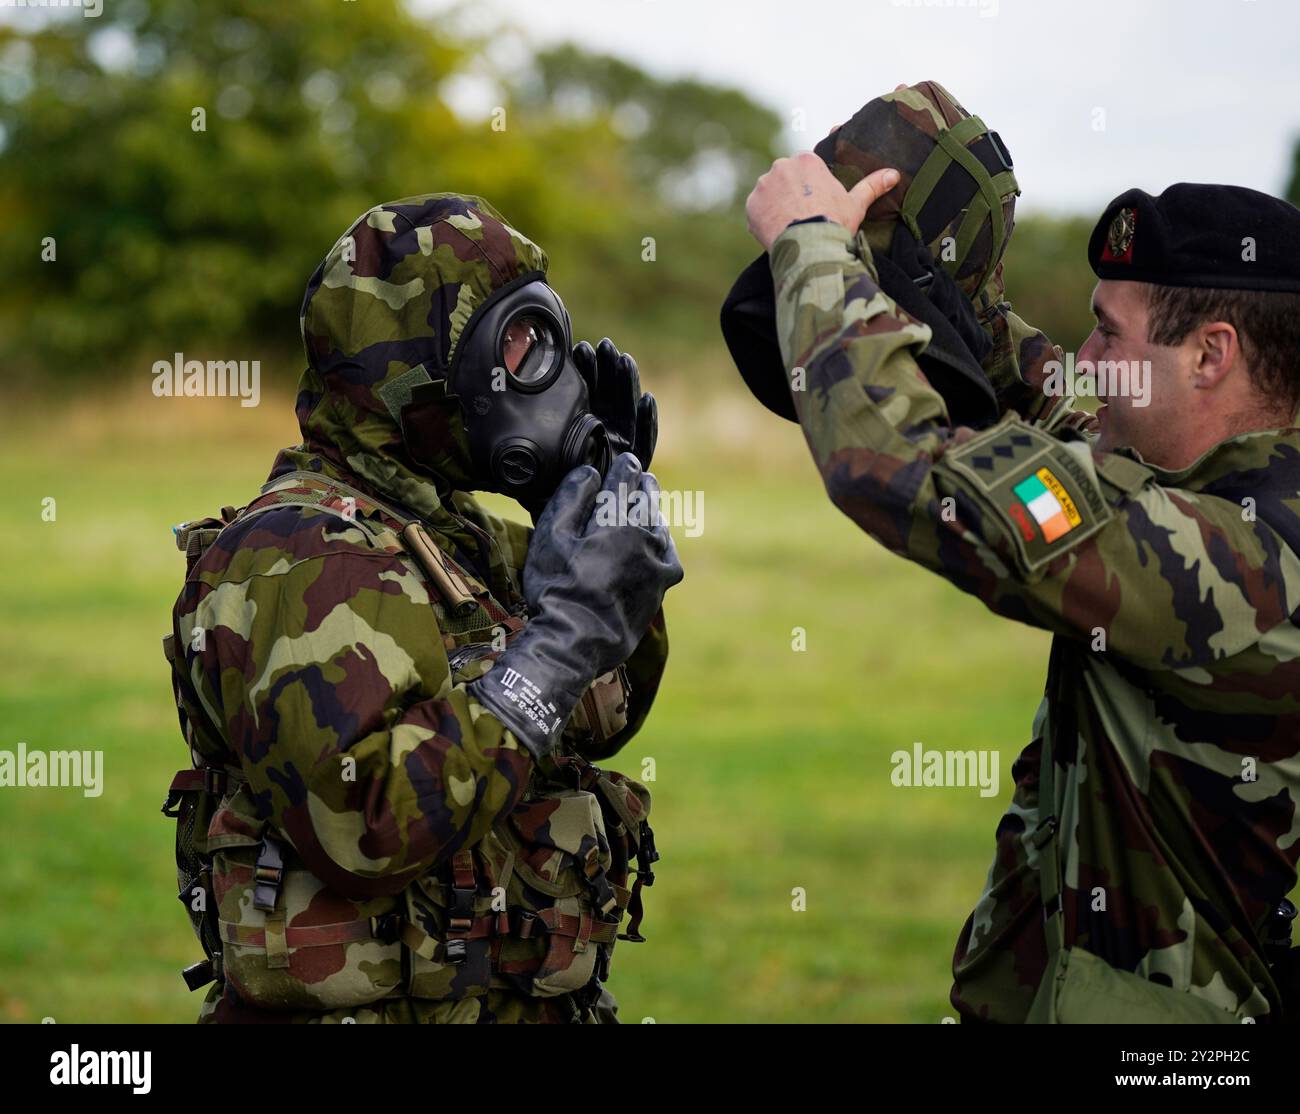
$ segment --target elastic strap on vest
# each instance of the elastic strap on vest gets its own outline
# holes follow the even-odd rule
[[[655,875],[651,867],[660,857],[655,846],[653,831],[647,821],[641,820],[637,850],[637,865],[636,878],[628,905],[629,922],[626,933],[618,935],[618,939],[633,942],[645,942],[646,938],[640,933],[640,927],[644,914],[644,907],[641,893],[643,886],[652,886],[655,880]]]

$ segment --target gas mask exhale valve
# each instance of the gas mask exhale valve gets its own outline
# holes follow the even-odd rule
[[[532,511],[540,510],[567,472],[585,463],[605,474],[612,459],[604,424],[590,411],[587,384],[573,361],[569,316],[557,294],[538,276],[528,276],[497,291],[472,317],[457,349],[449,377],[449,390],[460,399],[476,481],[481,488],[510,496]]]

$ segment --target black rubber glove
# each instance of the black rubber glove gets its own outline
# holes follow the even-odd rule
[[[533,616],[487,674],[468,685],[468,691],[539,757],[553,750],[574,707],[595,678],[624,662],[642,638],[669,588],[684,577],[672,538],[658,511],[659,486],[653,475],[643,472],[632,453],[618,455],[603,483],[596,469],[586,465],[576,468],[565,477],[538,519],[523,572],[523,590]]]
[[[641,392],[638,369],[632,356],[620,352],[609,338],[604,338],[594,350],[586,340],[577,344],[573,351],[574,362],[587,384],[592,412],[605,425],[613,456],[628,451],[636,456],[643,470],[650,468],[657,440],[657,404],[652,394]]]

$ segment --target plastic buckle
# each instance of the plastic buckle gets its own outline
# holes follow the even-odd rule
[[[450,939],[445,942],[445,958],[448,963],[454,965],[463,965],[467,958],[467,942],[463,939]]]
[[[382,944],[395,944],[400,939],[401,917],[396,912],[370,917],[371,937]]]
[[[454,886],[451,889],[451,898],[449,910],[449,915],[452,920],[459,920],[472,922],[474,915],[474,901],[478,892],[472,888],[458,888]]]
[[[1058,823],[1056,816],[1049,816],[1040,822],[1031,835],[1031,839],[1036,849],[1041,849],[1057,831]]]
[[[216,980],[217,976],[212,959],[205,959],[182,970],[181,975],[188,989],[192,992]]]
[[[207,766],[203,770],[203,787],[204,791],[215,796],[221,797],[225,795],[228,783],[228,778],[226,772],[218,767]]]
[[[1002,140],[999,134],[995,131],[989,131],[988,135],[999,160],[1006,171],[1013,171],[1013,162],[1009,151]]]
[[[1283,898],[1270,914],[1264,930],[1264,943],[1266,947],[1285,951],[1291,947],[1292,937],[1292,923],[1297,915],[1297,908],[1289,899]]]
[[[263,911],[270,911],[275,908],[279,888],[282,882],[284,873],[284,860],[279,840],[267,833],[264,838],[254,869],[254,890],[253,907]]]
[[[531,911],[520,909],[518,913],[518,923],[515,934],[521,939],[531,939],[536,931],[539,935],[545,930],[545,926],[540,920],[537,914]]]

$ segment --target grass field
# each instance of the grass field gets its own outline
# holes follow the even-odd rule
[[[612,984],[626,1021],[939,1021],[946,1013],[952,945],[986,875],[996,822],[1011,792],[1010,765],[1025,739],[1045,670],[1046,636],[995,618],[939,580],[901,562],[858,533],[826,500],[798,433],[739,396],[701,400],[679,390],[661,398],[665,431],[655,469],[664,487],[704,492],[704,533],[677,539],[688,577],[667,601],[672,653],[665,685],[646,729],[611,766],[636,774],[654,757],[654,823],[664,860],[647,902],[646,945],[619,945]],[[0,789],[0,821],[7,838],[0,874],[0,1018],[11,1021],[191,1021],[198,1009],[176,972],[200,956],[175,893],[171,822],[158,813],[171,773],[185,762],[159,642],[184,570],[169,526],[252,498],[279,446],[297,440],[290,398],[266,395],[258,409],[242,409],[232,400],[154,399],[145,379],[133,395],[86,400],[56,410],[30,401],[10,403],[11,424],[0,450],[0,748],[103,750],[106,790],[93,800],[74,789]],[[918,741],[937,749],[998,749],[1001,791],[987,798],[970,788],[896,789],[889,755]],[[40,520],[45,497],[57,500],[57,521]],[[795,627],[806,630],[806,651],[791,649]],[[791,908],[796,887],[806,892],[806,912]]]

